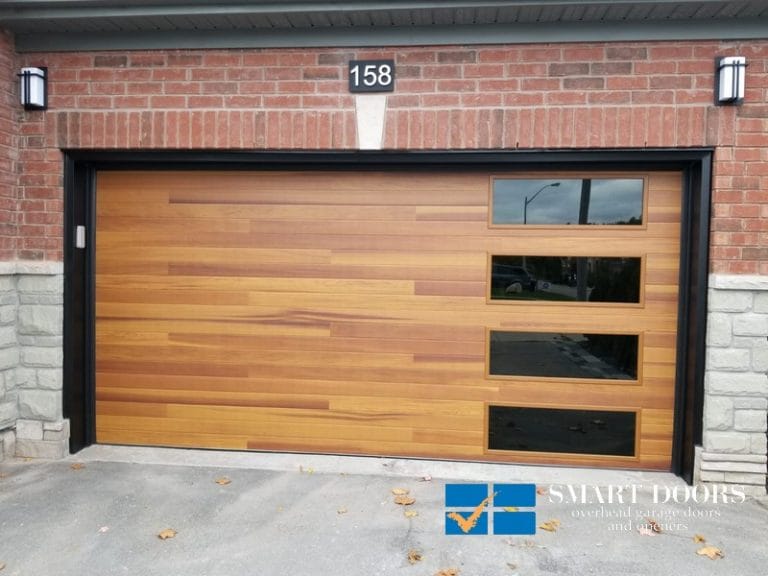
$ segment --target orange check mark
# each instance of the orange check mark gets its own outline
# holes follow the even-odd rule
[[[469,533],[476,525],[484,509],[492,500],[496,493],[484,499],[473,511],[469,516],[465,518],[457,512],[451,512],[446,516],[456,522],[463,533]]]

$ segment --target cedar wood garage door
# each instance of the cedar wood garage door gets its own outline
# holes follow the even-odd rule
[[[410,456],[518,462],[568,463],[629,468],[670,469],[671,462],[677,313],[681,174],[665,172],[631,175],[643,181],[643,223],[638,226],[494,226],[489,213],[495,174],[467,172],[101,172],[97,176],[96,288],[96,440],[102,443]],[[491,269],[496,255],[635,258],[641,264],[637,304],[491,298]],[[491,338],[506,333],[545,334],[634,334],[638,345],[636,375],[628,380],[490,374]],[[585,426],[612,430],[611,413],[630,414],[631,452],[578,449],[564,452],[541,447],[534,438],[553,433],[589,438]],[[491,406],[501,410],[503,435],[521,428],[503,415],[504,407],[585,410],[586,425],[551,418],[555,411],[525,421],[534,443],[488,447]],[[610,175],[553,173],[542,182]],[[509,294],[532,295],[515,285]],[[525,208],[531,214],[535,205],[527,195]],[[551,197],[560,190],[538,190]]]

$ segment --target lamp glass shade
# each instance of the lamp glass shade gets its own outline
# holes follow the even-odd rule
[[[21,68],[20,78],[21,82],[20,95],[21,104],[28,109],[44,109],[46,106],[46,70],[33,67]]]
[[[743,100],[745,91],[745,76],[746,58],[739,56],[720,58],[718,64],[718,92],[717,96],[718,102],[739,102]]]

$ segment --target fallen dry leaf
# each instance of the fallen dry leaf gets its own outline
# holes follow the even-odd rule
[[[704,543],[706,542],[706,538],[703,535],[699,534],[695,534],[693,537],[693,541],[696,543]]]
[[[512,570],[516,570],[517,569],[517,565],[512,563],[507,563],[508,568]]]
[[[2,563],[0,563],[0,571],[4,570],[6,566],[6,564]]]
[[[546,488],[542,487],[537,487],[536,492],[539,495],[546,495],[548,492]]]
[[[637,530],[639,534],[643,535],[644,536],[656,536],[657,534],[652,528],[646,525],[640,525]]]
[[[662,532],[661,526],[653,519],[649,518],[646,518],[648,525],[653,532],[660,533]]]
[[[408,553],[407,557],[410,564],[415,564],[421,561],[423,557],[421,553],[415,549],[411,549]]]
[[[457,576],[459,573],[459,569],[455,568],[446,568],[448,569],[443,569],[437,572],[434,576]]]
[[[540,525],[539,524],[539,528],[550,532],[553,532],[557,531],[561,524],[560,520],[554,519],[545,522]]]
[[[306,467],[306,468],[300,465],[299,468],[300,473],[313,474],[314,474],[314,468],[310,467]]]
[[[159,535],[157,535],[159,539],[164,540],[168,539],[173,538],[177,535],[177,531],[173,530],[175,529],[168,528],[157,534]]]
[[[696,550],[698,555],[706,556],[712,560],[724,557],[723,552],[719,548],[712,546],[706,546]]]
[[[346,514],[348,511],[348,509],[344,507],[337,509],[337,514],[342,515],[342,514]]]
[[[397,496],[409,494],[409,490],[404,488],[393,488],[391,491],[393,495]]]
[[[224,476],[216,479],[215,482],[217,484],[223,486],[230,484],[232,482],[230,478]]]
[[[70,465],[70,468],[73,470],[80,470],[84,468],[86,466],[82,463],[77,462]]]
[[[520,509],[518,507],[508,506],[509,507],[504,507],[503,510],[507,512],[516,512]]]
[[[418,512],[414,510],[410,510],[406,509],[404,513],[404,516],[407,518],[413,518],[418,516]]]
[[[416,500],[413,497],[405,495],[399,495],[394,497],[394,503],[396,504],[406,506],[414,504]]]

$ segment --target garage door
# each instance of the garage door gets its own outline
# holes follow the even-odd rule
[[[661,469],[671,466],[678,289],[681,175],[677,173],[600,173],[496,174],[465,172],[245,172],[103,171],[97,174],[96,286],[96,435],[100,443],[385,455]]]

